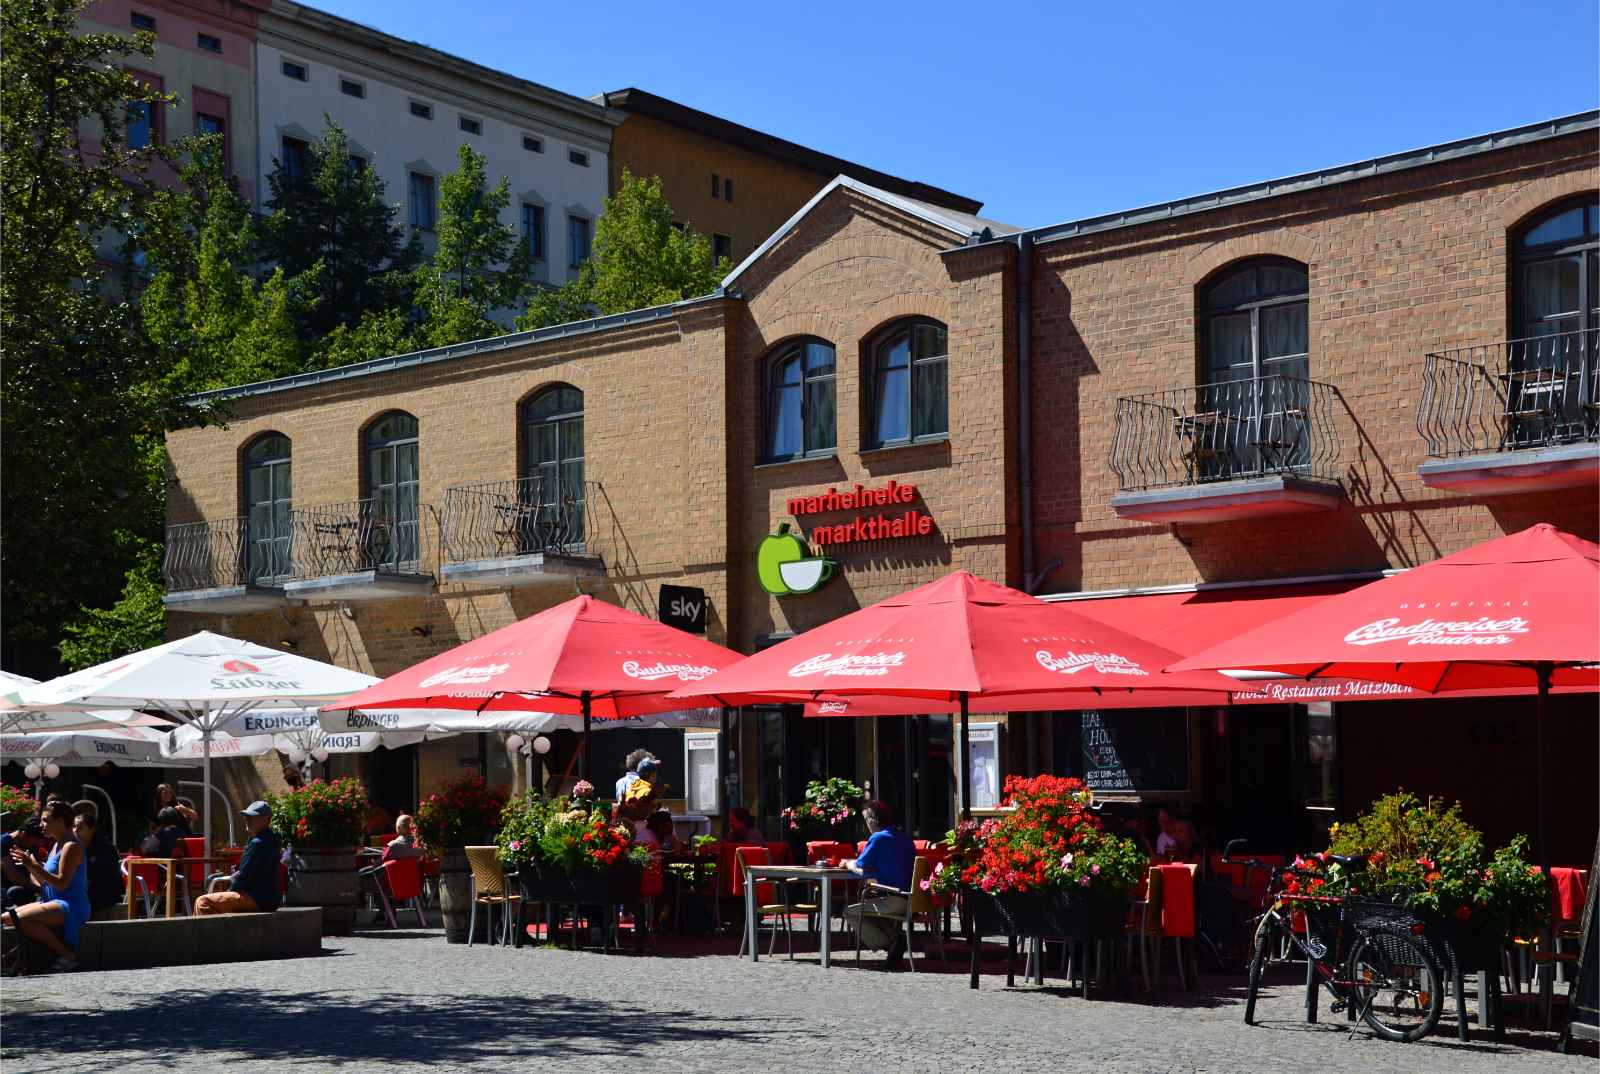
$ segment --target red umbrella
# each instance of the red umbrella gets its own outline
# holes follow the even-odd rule
[[[1548,865],[1544,743],[1544,698],[1552,687],[1600,688],[1600,546],[1543,523],[1333,597],[1176,662],[1169,670],[1219,669],[1276,672],[1301,677],[1339,677],[1399,683],[1432,692],[1537,685],[1536,733],[1540,858]]]
[[[705,678],[741,659],[733,651],[584,594],[403,670],[328,707],[324,710],[365,710],[385,708],[433,708],[486,712],[530,710],[583,715],[587,731],[589,718],[621,718],[693,707],[693,703],[667,696],[674,688]],[[587,776],[588,750],[583,758]]]
[[[798,703],[857,697],[919,699],[959,706],[964,742],[972,698],[991,708],[1024,710],[1062,707],[1063,695],[1111,696],[1134,690],[1206,691],[1214,703],[1225,703],[1237,684],[1213,673],[1164,674],[1159,671],[1175,655],[1165,649],[1066,609],[964,572],[957,573],[858,611],[778,644],[710,677],[676,691],[676,699],[713,698],[724,706],[776,701]],[[962,787],[970,786],[969,757],[962,750]]]

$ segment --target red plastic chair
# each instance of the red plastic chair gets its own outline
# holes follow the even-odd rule
[[[771,864],[778,865],[790,865],[794,863],[791,848],[785,843],[768,843],[768,848]]]
[[[392,928],[397,926],[395,914],[398,910],[410,910],[415,912],[422,927],[427,928],[428,924],[421,899],[422,883],[422,873],[418,858],[401,858],[384,861],[381,867],[381,879],[377,887],[384,904],[384,910]]]
[[[850,859],[856,856],[855,847],[849,843],[833,841],[813,841],[806,844],[808,864],[814,864],[824,859]]]
[[[207,878],[206,874],[207,864],[202,862],[197,862],[186,867],[182,875],[191,890],[198,896],[206,893]],[[179,841],[183,849],[181,854],[186,858],[202,858],[206,856],[206,844],[203,836],[183,838]]]
[[[146,918],[155,917],[154,902],[154,892],[160,888],[163,882],[160,866],[150,864],[145,864],[130,866],[125,863],[127,859],[136,855],[125,855],[121,870],[125,879],[131,871],[134,881],[135,897],[142,900]]]

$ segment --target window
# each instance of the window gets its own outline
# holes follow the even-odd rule
[[[412,227],[423,230],[433,230],[435,223],[435,177],[421,173],[411,172],[409,176],[409,200],[410,222]]]
[[[127,143],[130,149],[136,149],[149,147],[160,143],[158,105],[150,100],[129,102],[126,112],[127,130]]]
[[[1207,285],[1201,294],[1203,363],[1202,382],[1210,384],[1278,375],[1302,379],[1309,377],[1307,275],[1306,266],[1284,259],[1271,258],[1251,261],[1230,269]]]
[[[309,143],[304,140],[284,135],[281,139],[280,167],[285,177],[292,179],[304,178],[309,172]]]
[[[948,360],[947,329],[936,321],[918,319],[893,325],[872,347],[872,379],[868,394],[871,417],[869,443],[876,446],[942,437],[948,435]]]
[[[305,64],[295,61],[284,59],[281,63],[281,69],[284,76],[304,82],[308,80],[308,69]]]
[[[1530,447],[1594,436],[1594,409],[1583,406],[1596,400],[1596,378],[1600,361],[1600,205],[1592,194],[1556,205],[1533,219],[1514,235],[1511,308],[1513,341],[1508,347],[1506,369],[1493,371],[1504,378],[1507,412],[1512,424],[1506,446]]]
[[[522,146],[527,151],[537,153],[543,153],[544,149],[543,140],[535,136],[524,134],[522,137]]]
[[[569,162],[577,166],[588,167],[590,162],[588,153],[574,149],[569,149],[568,156]]]
[[[426,120],[431,120],[433,117],[432,106],[423,102],[413,100],[409,102],[409,111],[412,116]]]
[[[478,119],[463,115],[459,115],[458,120],[459,128],[464,132],[481,136],[482,132],[482,122]]]
[[[347,157],[347,168],[352,175],[359,175],[365,172],[367,165],[367,161],[364,157],[357,155],[351,155]]]
[[[198,48],[216,53],[222,53],[222,44],[221,39],[215,36],[201,32],[197,34],[196,44]]]
[[[734,200],[734,193],[733,180],[730,178],[725,178],[723,182],[723,200],[732,203]]]
[[[714,262],[725,260],[732,261],[732,242],[731,237],[725,235],[713,233],[712,240]]]
[[[130,24],[132,28],[142,31],[156,32],[156,20],[153,16],[137,11],[130,11]]]
[[[395,411],[385,415],[370,427],[365,437],[368,504],[366,508],[364,560],[370,568],[412,566],[419,560],[420,538],[418,422],[411,414]]]
[[[543,206],[526,203],[522,203],[522,231],[530,256],[539,261],[545,260],[545,210]]]
[[[591,222],[584,217],[568,216],[568,263],[571,268],[579,267],[590,257],[591,243]]]
[[[522,503],[531,509],[531,530],[521,534],[520,550],[537,551],[581,545],[584,538],[584,440],[582,391],[566,386],[543,389],[523,406],[524,459]]]
[[[231,152],[229,124],[231,102],[227,96],[194,86],[191,93],[194,108],[193,119],[194,134],[201,136],[214,136],[221,141],[217,149],[221,155],[221,161],[224,166],[231,165]]]
[[[273,433],[261,436],[247,449],[245,463],[245,492],[247,524],[247,579],[252,584],[262,584],[291,575],[291,517],[292,509],[291,446],[288,437]]]
[[[195,128],[197,134],[208,135],[221,135],[225,137],[225,121],[223,117],[197,112],[195,118]]]
[[[720,199],[721,193],[721,182],[720,177],[714,173],[711,176],[711,197],[714,199]]]
[[[364,83],[352,79],[340,78],[340,90],[342,94],[357,98],[365,98],[366,92]]]
[[[766,438],[764,454],[765,461],[779,461],[815,454],[831,453],[836,445],[835,386],[836,356],[832,344],[816,339],[803,339],[786,345],[768,362],[766,373]]]

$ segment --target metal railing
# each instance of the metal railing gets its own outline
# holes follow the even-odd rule
[[[445,562],[454,563],[548,553],[576,555],[585,553],[586,543],[595,531],[595,482],[568,485],[535,477],[447,488],[442,520]]]
[[[168,526],[166,534],[163,570],[166,589],[173,592],[209,589],[243,584],[248,543],[248,520],[242,516],[221,520]]]
[[[1333,423],[1336,392],[1330,384],[1275,375],[1156,392],[1117,399],[1110,462],[1123,492],[1283,474],[1336,482],[1339,453]]]
[[[430,504],[401,505],[370,499],[294,509],[292,516],[295,579],[322,578],[368,570],[397,575],[428,575],[437,552],[437,516]]]
[[[1600,390],[1596,390],[1600,355],[1600,329],[1578,331],[1450,349],[1425,355],[1416,424],[1430,457],[1441,458],[1490,452],[1521,450],[1595,440],[1600,426]]]

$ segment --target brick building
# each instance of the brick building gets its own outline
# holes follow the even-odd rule
[[[1188,651],[1224,621],[1240,630],[1305,601],[1542,520],[1595,539],[1598,449],[1592,374],[1600,302],[1595,113],[1289,179],[1025,233],[842,176],[827,185],[704,299],[213,393],[229,424],[170,434],[169,630],[211,627],[383,675],[585,590],[652,615],[662,583],[704,589],[710,637],[746,652],[960,567],[1050,596]],[[1208,832],[1294,845],[1332,811],[1355,809],[1394,784],[1462,797],[1491,836],[1531,827],[1526,699],[1380,699],[1356,690],[1300,699],[1272,691],[1229,709],[1012,716],[994,719],[985,770],[1081,772],[1116,798],[1187,802]],[[752,709],[739,716],[735,795],[772,822],[813,774],[855,775],[902,807],[918,834],[939,832],[952,814],[948,717],[805,721],[792,711]],[[821,541],[882,507],[789,514],[790,502],[896,483],[932,532],[827,545],[838,575],[813,592],[773,596],[756,562],[762,542],[784,522]],[[450,740],[367,760],[369,782],[400,806],[464,763],[510,779],[498,747]],[[1593,694],[1553,705],[1557,780],[1595,796]],[[1585,854],[1596,826],[1588,808],[1558,818],[1557,853]],[[574,743],[558,740],[551,769],[564,772]]]

